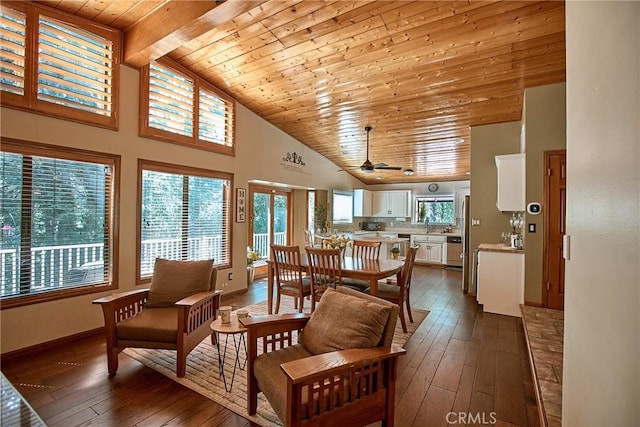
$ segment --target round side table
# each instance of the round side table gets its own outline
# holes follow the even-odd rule
[[[216,335],[217,339],[216,345],[218,356],[219,375],[222,377],[226,391],[230,392],[232,388],[237,368],[244,370],[246,366],[247,360],[246,356],[247,350],[245,335],[246,329],[239,321],[235,314],[231,316],[231,323],[222,323],[221,317],[211,323],[210,327]],[[224,370],[224,367],[229,336],[233,338],[233,344],[235,352],[235,359],[229,385],[227,381]],[[221,355],[220,340],[220,334],[225,334],[225,341],[223,351]],[[241,347],[244,347],[244,362],[240,364],[240,353]],[[236,340],[236,335],[240,336]]]

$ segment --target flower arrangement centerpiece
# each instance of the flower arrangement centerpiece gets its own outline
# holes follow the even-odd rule
[[[327,238],[323,240],[324,246],[328,248],[335,249],[340,249],[342,252],[347,246],[351,247],[352,243],[348,237],[344,235],[332,234]]]
[[[254,262],[260,259],[262,255],[258,252],[254,251],[251,247],[247,246],[247,264],[248,266],[252,266]]]

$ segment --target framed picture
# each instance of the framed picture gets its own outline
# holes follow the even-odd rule
[[[246,188],[236,188],[236,222],[243,223],[246,221],[246,211],[247,207],[246,202]]]

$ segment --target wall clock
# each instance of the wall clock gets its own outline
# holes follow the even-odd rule
[[[438,189],[438,185],[436,183],[432,183],[428,185],[428,191],[431,192],[436,192]]]

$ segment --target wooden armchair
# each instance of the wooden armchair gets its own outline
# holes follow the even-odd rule
[[[248,350],[247,383],[248,412],[251,416],[257,412],[257,394],[263,393],[285,426],[364,425],[380,420],[384,426],[394,426],[395,387],[397,358],[407,352],[402,347],[391,345],[398,314],[398,306],[344,287],[334,290],[330,288],[325,291],[313,314],[291,314],[250,317],[242,320],[247,329]],[[294,332],[299,332],[298,344],[294,342]],[[257,354],[259,345],[263,354]]]
[[[205,337],[210,336],[215,345],[215,336],[210,328],[210,323],[216,320],[221,291],[215,291],[216,271],[213,267],[213,261],[175,261],[156,259],[151,289],[142,289],[116,294],[93,301],[93,303],[101,305],[104,314],[108,371],[110,375],[116,374],[118,367],[118,354],[126,347],[173,349],[177,351],[176,372],[178,377],[184,377],[186,372],[186,357]]]

